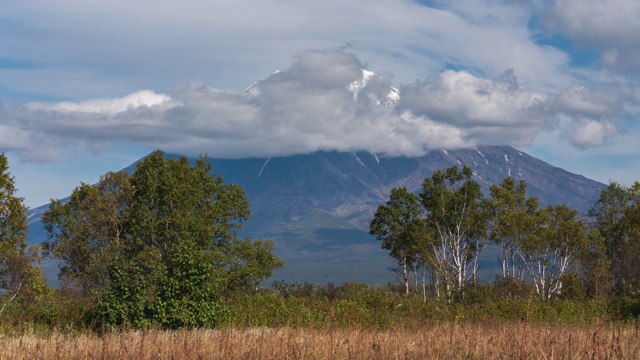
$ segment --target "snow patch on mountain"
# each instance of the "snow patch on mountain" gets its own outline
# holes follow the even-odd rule
[[[366,165],[360,158],[356,153],[354,153],[352,154],[357,161],[370,173],[375,177],[379,179],[380,180],[376,173],[373,171],[368,167]],[[379,166],[379,163],[378,164]]]
[[[373,72],[363,69],[362,72],[362,78],[358,80],[353,81],[348,87],[348,90],[353,93],[355,99],[358,95],[361,89],[362,90],[366,86],[369,80],[373,77],[378,76]]]
[[[483,183],[487,185],[488,186],[492,185],[491,184],[480,176],[477,172],[473,172],[473,175],[479,180]]]
[[[269,75],[255,82],[244,90],[243,94],[247,95],[256,96],[260,95],[260,93],[259,84],[264,81],[270,77],[279,73],[280,73],[280,70],[276,70],[276,71]]]
[[[358,155],[354,153],[353,155],[356,160],[364,167],[368,170],[370,170],[367,167],[358,156]]]
[[[475,148],[476,152],[485,160],[485,164],[489,165],[489,161],[487,159],[478,148]]]
[[[265,168],[271,159],[272,158],[268,158],[262,166],[257,176],[257,178],[261,178],[260,177],[262,174]]]

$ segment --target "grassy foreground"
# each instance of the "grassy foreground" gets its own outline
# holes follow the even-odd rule
[[[295,327],[233,329],[235,328],[167,331],[154,330],[112,332],[101,336],[91,332],[74,335],[56,333],[46,336],[40,335],[0,336],[0,359],[254,359],[506,359],[640,359],[639,330],[637,326],[620,324],[566,325],[544,323],[510,322],[450,323],[425,323],[418,326],[390,328],[378,330],[353,328],[332,328]]]

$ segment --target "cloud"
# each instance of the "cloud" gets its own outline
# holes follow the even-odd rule
[[[543,126],[547,116],[546,108],[549,96],[543,93],[520,89],[512,70],[507,71],[500,79],[488,79],[479,77],[464,71],[455,71],[447,70],[442,73],[438,79],[431,81],[422,81],[402,88],[402,97],[401,108],[408,110],[417,115],[421,115],[442,123],[452,124],[461,128],[485,127],[490,128],[507,128],[526,125],[532,128],[539,128]]]
[[[571,127],[572,131],[567,132],[567,136],[570,140],[571,144],[579,148],[590,148],[604,145],[606,141],[610,139],[615,135],[619,134],[620,130],[616,123],[605,121],[600,121],[589,119],[581,119]]]
[[[417,82],[402,88],[402,100],[398,108],[432,121],[456,127],[465,145],[484,144],[492,145],[507,144],[518,146],[530,145],[540,135],[557,130],[574,146],[581,149],[601,146],[625,131],[619,119],[640,114],[638,92],[637,87],[608,84],[599,84],[595,86],[572,86],[559,93],[535,91],[521,87],[513,71],[509,69],[499,77],[492,79],[482,78],[463,71],[447,71],[442,72],[439,78]]]
[[[148,107],[170,102],[171,98],[164,94],[158,94],[149,90],[143,90],[132,93],[121,98],[107,99],[90,100],[78,103],[68,102],[51,103],[32,102],[25,105],[31,110],[37,111],[41,110],[46,111],[51,111],[63,113],[94,113],[115,114],[123,112],[143,106]]]
[[[556,115],[559,126],[564,125],[561,131],[572,145],[580,149],[603,146],[619,135],[626,133],[626,128],[622,125],[625,120],[632,119],[640,115],[640,99],[637,95],[639,87],[620,84],[599,84],[599,87],[573,86],[566,89],[555,97],[550,107],[552,113]]]
[[[549,32],[563,34],[571,39],[578,47],[597,50],[601,53],[600,60],[601,66],[619,71],[635,73],[637,75],[640,71],[640,39],[637,35],[640,31],[640,3],[634,0],[600,0],[590,1],[588,5],[578,1],[570,0],[555,0],[544,11],[541,21]]]
[[[128,93],[136,89],[151,89],[157,92],[166,92],[177,83],[193,80],[202,81],[218,89],[239,89],[289,62],[291,55],[305,50],[350,45],[371,69],[393,69],[397,80],[405,83],[437,73],[450,66],[464,68],[477,75],[491,77],[511,67],[519,75],[521,83],[533,86],[548,87],[564,86],[573,80],[564,67],[569,61],[567,54],[558,49],[536,44],[527,23],[533,10],[525,4],[507,6],[493,1],[442,2],[436,9],[410,0],[392,0],[372,1],[360,0],[290,1],[285,3],[275,0],[217,1],[162,1],[150,6],[145,2],[114,0],[104,4],[96,2],[32,0],[28,2],[0,2],[0,23],[9,30],[0,33],[0,43],[8,59],[20,59],[21,63],[39,66],[17,70],[0,68],[0,93],[11,90],[11,95],[30,100],[69,100],[74,102]]]
[[[278,156],[313,152],[319,150],[356,151],[363,150],[381,154],[417,156],[429,149],[469,147],[487,144],[528,145],[544,132],[555,129],[567,133],[566,137],[575,147],[584,148],[603,145],[623,130],[615,120],[639,104],[638,89],[629,87],[601,90],[585,87],[571,87],[558,94],[527,89],[521,86],[514,71],[510,70],[495,78],[483,78],[464,71],[445,70],[439,77],[416,82],[399,88],[400,102],[396,102],[397,91],[391,84],[392,75],[379,76],[367,70],[355,54],[339,49],[305,51],[297,56],[292,65],[257,82],[244,92],[221,91],[200,83],[183,83],[166,94],[143,90],[119,98],[87,100],[83,102],[33,103],[0,107],[0,151],[13,151],[28,159],[39,161],[52,161],[65,148],[73,147],[99,153],[112,144],[142,146],[191,155],[207,152],[210,156],[232,158]]]

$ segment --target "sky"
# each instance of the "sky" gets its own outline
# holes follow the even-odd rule
[[[108,0],[0,0],[0,152],[6,153],[18,193],[31,208],[49,203],[49,199],[67,197],[80,182],[95,183],[103,173],[122,169],[155,149],[192,156],[207,153],[209,157],[234,158],[283,156],[324,150],[369,151],[385,156],[418,156],[432,149],[470,148],[480,145],[510,145],[551,164],[605,183],[616,181],[629,186],[640,178],[640,9],[636,0],[594,0],[587,3],[573,0],[412,1],[408,0],[210,0]],[[393,87],[400,95],[399,101],[380,106]],[[363,83],[363,69],[377,74]]]

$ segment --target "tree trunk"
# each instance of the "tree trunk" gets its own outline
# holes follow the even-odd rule
[[[403,269],[405,288],[405,294],[408,295],[409,293],[409,279],[407,263],[407,259],[408,258],[404,257],[403,262]]]

